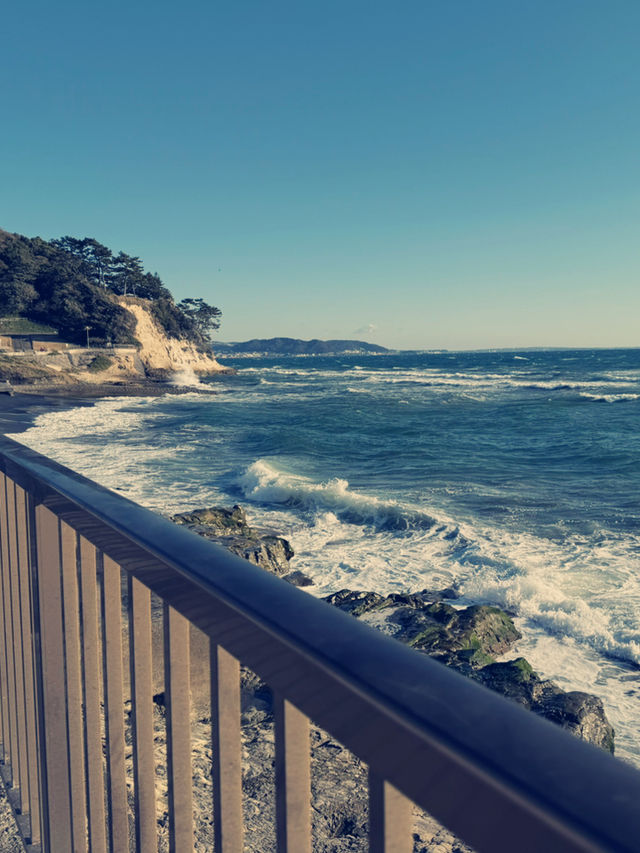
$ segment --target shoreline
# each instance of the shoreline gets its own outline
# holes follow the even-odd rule
[[[215,394],[214,387],[204,389],[193,386],[174,386],[164,382],[148,381],[144,383],[102,384],[45,387],[41,389],[30,385],[29,391],[12,396],[0,395],[0,428],[3,433],[20,433],[30,428],[39,415],[69,411],[78,408],[78,416],[91,418],[91,413],[81,414],[80,409],[94,406],[97,402],[111,398],[130,398],[137,397],[148,398],[198,393],[202,391]],[[48,430],[40,434],[45,446],[55,452],[55,442],[49,442]],[[378,594],[378,586],[365,584],[359,586],[359,590],[377,590],[374,594]],[[332,593],[351,585],[347,583],[332,589]],[[565,684],[565,689],[571,690],[573,685]]]
[[[39,387],[29,386],[30,390],[24,389],[20,386],[14,387],[14,395],[0,393],[0,435],[15,434],[23,432],[33,426],[37,417],[48,412],[61,411],[82,407],[94,406],[100,400],[118,397],[146,397],[184,394],[204,391],[196,387],[174,385],[152,381],[117,384],[103,383],[99,384],[55,385]],[[216,392],[212,389],[203,393],[212,394]]]

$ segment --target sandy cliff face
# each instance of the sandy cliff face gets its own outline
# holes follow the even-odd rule
[[[175,372],[190,369],[198,374],[207,375],[222,372],[226,369],[211,355],[199,352],[193,344],[167,337],[145,307],[124,297],[118,301],[135,316],[137,323],[135,335],[142,345],[138,355],[145,368],[151,370],[167,370]]]

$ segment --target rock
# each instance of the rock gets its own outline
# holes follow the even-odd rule
[[[457,624],[455,630],[463,641],[471,648],[478,648],[490,655],[497,655],[505,653],[521,635],[516,628],[511,618],[503,611],[498,608],[485,605],[473,605],[463,610],[457,610]]]
[[[389,600],[375,592],[370,592],[352,591],[347,589],[343,589],[324,598],[323,600],[330,604],[339,608],[355,616],[359,616],[382,605],[382,604]]]
[[[231,509],[220,507],[215,507],[200,509],[189,512],[176,514],[171,519],[176,523],[186,525],[190,527],[201,525],[212,532],[216,532],[222,535],[235,534],[246,536],[253,532],[249,526],[244,510],[237,504]]]
[[[505,654],[521,636],[509,615],[498,608],[485,605],[474,605],[464,608],[455,608],[441,600],[428,601],[429,592],[383,596],[375,592],[344,589],[323,599],[329,603],[375,625],[400,641],[432,657],[542,716],[560,725],[583,739],[613,753],[614,731],[607,719],[600,698],[589,694],[576,692],[567,693],[551,681],[541,678],[523,657],[497,663],[493,656]],[[373,621],[372,614],[386,614],[382,625],[378,616]]]
[[[571,692],[559,692],[548,698],[536,712],[541,714],[551,721],[558,723],[581,738],[614,753],[614,730],[607,719],[601,699],[593,695],[577,691]]]
[[[289,573],[289,561],[293,555],[293,551],[287,540],[273,536],[266,536],[256,539],[244,536],[225,536],[221,537],[204,534],[210,539],[214,539],[233,553],[266,570],[278,575],[283,575]]]
[[[314,585],[314,581],[308,576],[299,570],[296,570],[284,576],[282,579],[295,586],[304,587]]]
[[[281,576],[289,574],[289,562],[295,553],[287,539],[269,534],[264,534],[249,525],[245,511],[237,504],[233,508],[217,507],[204,508],[172,516],[172,521],[185,526],[202,536],[224,546],[233,553],[266,570]],[[303,586],[313,584],[312,580],[299,573],[290,582]]]
[[[462,609],[457,609],[441,601],[428,601],[425,593],[381,595],[375,592],[354,591],[346,589],[325,597],[325,601],[356,616],[363,616],[374,611],[388,610],[387,622],[391,628],[390,633],[396,638],[407,644],[433,655],[448,654],[467,649],[481,652],[485,655],[503,654],[521,636],[509,616],[497,608],[484,605],[476,605]]]
[[[520,657],[514,660],[499,662],[493,662],[470,675],[476,680],[493,690],[512,699],[527,708],[533,710],[550,695],[561,692],[559,688],[551,682],[540,678],[525,658]]]

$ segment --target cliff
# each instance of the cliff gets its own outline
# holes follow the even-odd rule
[[[185,370],[192,370],[199,375],[211,375],[225,371],[212,354],[198,350],[196,346],[189,342],[168,337],[151,315],[143,300],[130,297],[119,297],[119,304],[135,317],[136,323],[135,336],[141,345],[138,355],[147,373],[158,371],[178,372]]]
[[[137,385],[153,380],[169,379],[175,373],[195,373],[205,377],[229,371],[210,354],[200,351],[192,342],[169,337],[152,316],[146,300],[130,297],[118,297],[117,302],[130,315],[135,326],[135,336],[139,346],[83,347],[61,341],[39,341],[34,335],[30,343],[20,342],[20,349],[7,338],[0,354],[0,380],[7,380],[13,384],[39,387],[95,385]]]

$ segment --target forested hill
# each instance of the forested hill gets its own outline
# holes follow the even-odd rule
[[[139,258],[120,252],[116,254],[93,238],[64,237],[50,241],[10,233],[0,229],[0,317],[25,318],[52,326],[64,340],[81,343],[85,340],[87,327],[91,328],[91,336],[95,343],[134,344],[136,322],[133,315],[118,303],[118,296],[132,296],[148,301],[149,310],[168,336],[208,347],[210,332],[219,327],[220,310],[199,299],[185,299],[177,304],[158,275],[145,271]]]
[[[249,341],[229,343],[216,343],[216,349],[220,352],[239,354],[256,353],[305,355],[322,354],[334,354],[352,352],[385,353],[389,351],[385,347],[356,340],[322,340],[314,339],[310,341],[282,337],[267,339],[253,339]]]

